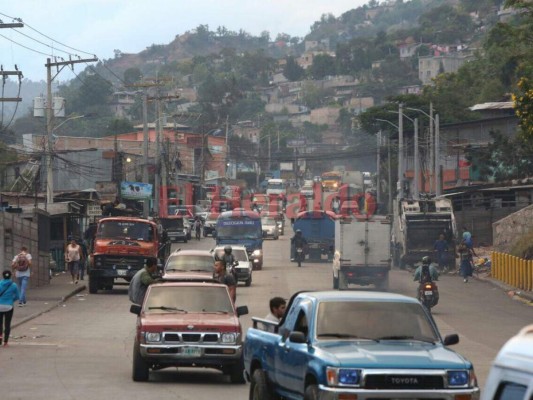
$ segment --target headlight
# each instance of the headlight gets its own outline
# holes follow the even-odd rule
[[[235,343],[237,338],[237,334],[235,333],[223,333],[221,337],[222,343],[227,344],[231,343]]]
[[[328,367],[326,371],[328,386],[359,386],[361,377],[361,370],[356,369],[338,368]]]
[[[161,340],[161,333],[157,332],[146,332],[145,336],[146,340],[146,342],[160,342]]]
[[[260,257],[261,255],[261,250],[257,249],[258,250],[254,250],[252,254],[253,257]]]
[[[465,370],[458,370],[454,371],[448,371],[447,375],[448,381],[448,386],[464,386],[468,384],[469,382],[469,372]]]

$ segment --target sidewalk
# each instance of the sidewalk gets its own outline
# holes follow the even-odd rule
[[[18,301],[15,305],[11,328],[12,329],[30,320],[59,306],[69,298],[86,289],[87,275],[84,281],[79,281],[78,284],[72,284],[70,274],[66,273],[59,273],[52,278],[49,285],[36,288],[28,288],[26,295],[27,303],[25,307],[18,307]]]

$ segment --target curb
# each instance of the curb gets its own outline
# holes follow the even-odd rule
[[[503,290],[508,293],[510,297],[517,296],[530,302],[533,302],[533,293],[526,292],[508,285],[496,279],[486,276],[479,276],[474,274],[473,278],[482,281],[488,282],[497,287]]]
[[[17,322],[12,324],[11,328],[13,329],[33,319],[54,309],[58,307],[63,303],[70,298],[83,291],[87,289],[85,285],[81,285],[68,294],[64,296],[58,301],[55,303],[53,303],[43,310],[30,315],[22,319]]]

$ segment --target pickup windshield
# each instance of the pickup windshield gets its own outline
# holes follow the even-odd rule
[[[258,239],[262,238],[262,232],[260,222],[259,224],[249,225],[223,225],[219,224],[217,227],[217,238],[221,239],[228,238],[254,239]]]
[[[188,287],[182,286],[152,286],[149,291],[144,306],[144,310],[146,314],[175,312],[200,313],[234,313],[232,303],[228,292],[225,287],[215,286],[192,286]]]
[[[420,304],[397,302],[325,301],[320,303],[318,310],[316,336],[320,340],[328,340],[341,338],[352,339],[360,338],[383,341],[388,340],[412,340],[428,342],[439,342],[438,336],[423,310]]]

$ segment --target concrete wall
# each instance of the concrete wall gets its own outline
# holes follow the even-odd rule
[[[48,263],[49,263],[49,252],[40,250],[38,246],[38,223],[23,218],[19,215],[4,212],[0,212],[0,254],[4,255],[0,258],[0,270],[11,269],[11,262],[13,258],[20,250],[21,246],[26,246],[32,257],[31,277],[29,281],[30,288],[47,285],[50,283]]]
[[[492,224],[494,243],[494,248],[496,251],[508,253],[517,239],[530,231],[533,226],[533,205],[530,205]]]

